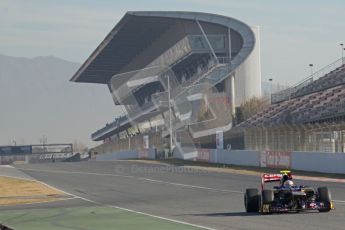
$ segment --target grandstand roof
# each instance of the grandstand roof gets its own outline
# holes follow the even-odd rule
[[[244,47],[247,47],[241,50],[242,53],[238,53],[238,58],[245,58],[252,48],[246,44],[254,43],[254,36],[247,36],[252,35],[252,31],[243,23],[235,19],[223,16],[205,13],[187,12],[139,11],[134,12],[127,12],[117,25],[109,33],[96,49],[77,71],[71,79],[71,81],[77,82],[96,83],[107,84],[113,75],[124,72],[124,67],[137,55],[145,48],[154,42],[161,34],[178,21],[183,20],[197,20],[203,22],[213,23],[228,27],[237,31],[246,39]],[[136,66],[137,70],[141,66]],[[143,67],[147,63],[143,63]]]

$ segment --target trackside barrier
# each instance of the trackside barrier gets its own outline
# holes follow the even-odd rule
[[[187,153],[185,155],[193,156],[188,160],[199,161],[214,163],[220,163],[237,165],[248,166],[255,166],[260,167],[260,156],[261,156],[259,151],[236,150],[232,150],[210,149],[205,149],[199,148],[195,149],[191,149],[183,148]],[[181,154],[177,148],[174,152],[174,157],[178,159],[187,159],[183,158],[183,154]],[[189,154],[187,152],[192,152],[196,154]]]
[[[123,160],[128,159],[155,159],[155,152],[153,149],[150,149],[141,151],[137,150],[130,150],[126,151],[116,152],[101,154],[97,154],[92,157],[92,160],[101,161]]]
[[[215,149],[217,150],[212,150],[212,159],[214,163],[220,163],[237,165],[252,166],[260,166],[260,152],[256,151],[235,150],[219,150]]]
[[[281,151],[274,151],[269,150],[265,151],[261,151],[260,156],[260,167],[277,168],[291,168],[292,162],[291,152]]]
[[[292,162],[291,169],[310,171],[320,172],[331,173],[345,174],[345,153],[333,153],[313,152],[292,152],[291,158]]]
[[[189,153],[187,148],[183,148],[187,153],[182,155],[176,147],[173,157],[179,159],[185,159],[184,155],[192,156],[188,160],[216,163],[230,164],[242,166],[254,166],[259,167],[291,169],[316,172],[331,173],[345,174],[345,153],[304,152],[295,152],[273,151],[262,151],[240,150],[200,149],[202,148],[194,149],[191,148]],[[93,160],[100,161],[108,161],[126,159],[155,159],[155,152],[153,148],[146,150],[133,150],[93,155]]]
[[[315,172],[332,173],[345,174],[345,153],[335,153],[313,152],[295,152],[273,151],[261,151],[239,150],[228,150],[206,149],[197,149],[193,157],[188,160],[199,161],[214,163],[220,163],[244,166],[252,166],[272,168],[291,169]],[[176,158],[183,159],[183,154],[178,152],[173,156]]]

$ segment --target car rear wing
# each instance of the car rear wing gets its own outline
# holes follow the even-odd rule
[[[286,175],[290,178],[288,179],[292,179],[292,176],[291,171],[287,170],[284,170],[280,171],[280,174],[262,174],[261,181],[261,185],[262,191],[264,188],[264,184],[267,183],[272,182],[276,182],[281,181],[281,180],[285,174]]]

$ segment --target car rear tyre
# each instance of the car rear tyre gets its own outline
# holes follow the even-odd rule
[[[259,212],[259,196],[258,189],[246,189],[245,195],[244,196],[244,200],[246,212]]]
[[[274,200],[274,191],[272,190],[263,190],[262,193],[262,203],[265,204],[271,204]]]
[[[274,200],[274,191],[272,190],[263,190],[260,198],[261,203],[260,206],[261,210],[261,214],[269,214],[271,213],[270,206],[271,208],[271,204]]]
[[[319,202],[323,202],[325,205],[325,207],[320,209],[319,208],[319,212],[328,212],[330,211],[332,207],[331,202],[331,194],[328,188],[326,187],[320,187],[316,190],[318,190],[318,194]]]

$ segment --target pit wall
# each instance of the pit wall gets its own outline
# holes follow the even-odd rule
[[[226,164],[244,166],[249,166],[275,168],[298,170],[328,173],[345,174],[345,153],[304,152],[295,152],[273,151],[262,151],[240,150],[228,150],[206,149],[199,149],[195,150],[191,149],[184,149],[185,154],[181,154],[176,148],[174,154],[174,158],[204,162]],[[93,155],[91,160],[100,161],[106,161],[130,159],[155,159],[156,154],[154,149],[150,149],[146,150],[132,150]]]
[[[228,150],[206,149],[198,149],[185,155],[194,157],[188,159],[190,160],[214,163],[220,163],[244,166],[250,166],[287,169],[299,170],[315,172],[345,174],[345,153],[335,153],[313,152],[295,152],[273,151],[261,151],[239,150]],[[177,151],[173,154],[176,158],[183,159],[183,155]]]
[[[312,171],[330,173],[334,173],[345,174],[345,153],[335,153],[313,152],[292,152],[291,156],[292,160],[292,168],[299,170]]]
[[[96,154],[91,157],[91,160],[100,161],[107,161],[118,160],[137,159],[155,159],[155,152],[153,149],[150,149],[141,151],[137,150],[131,150],[116,152],[100,154]]]

